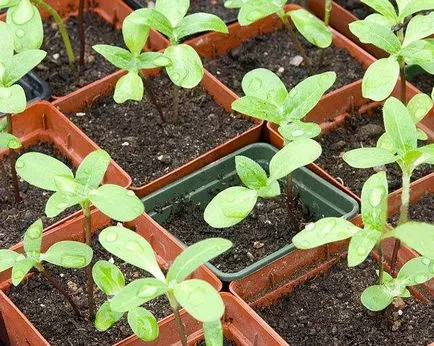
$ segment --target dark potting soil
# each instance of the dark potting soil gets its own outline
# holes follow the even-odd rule
[[[12,188],[11,183],[7,184],[9,190],[5,192],[5,183],[0,181],[0,242],[0,248],[7,248],[21,241],[24,233],[30,225],[34,223],[37,219],[41,218],[45,227],[50,225],[78,210],[78,207],[74,207],[67,210],[55,218],[47,218],[45,215],[45,205],[52,193],[32,186],[25,181],[19,180],[20,192],[22,199],[21,203],[16,203]],[[73,168],[72,163],[66,158],[55,148],[50,143],[41,143],[25,149],[23,152],[38,152],[46,154],[60,160],[71,168]],[[10,178],[10,166],[9,159],[6,158],[4,162],[6,166],[8,175]]]
[[[223,346],[236,346],[236,344],[232,341],[225,338],[224,337]],[[194,345],[199,346],[206,346],[206,344],[204,340],[199,343]]]
[[[371,116],[367,116],[356,114],[348,116],[342,126],[320,138],[319,141],[323,148],[323,152],[321,156],[316,162],[319,166],[323,168],[334,177],[342,181],[344,185],[360,196],[363,185],[370,176],[380,169],[386,170],[389,184],[389,192],[395,191],[401,187],[401,171],[397,164],[391,164],[384,167],[373,169],[357,169],[353,168],[343,161],[342,156],[346,151],[362,147],[375,147],[378,139],[384,132],[384,127],[381,109],[376,109]],[[422,165],[415,170],[412,176],[413,181],[428,174],[432,171],[432,166],[428,165]]]
[[[298,66],[292,66],[290,62],[294,57],[299,55],[298,51],[287,32],[283,30],[279,30],[272,33],[268,33],[254,38],[244,43],[239,47],[233,49],[226,54],[215,59],[205,63],[205,67],[226,85],[239,95],[243,95],[241,84],[243,78],[246,73],[256,68],[265,68],[270,70],[277,74],[282,80],[288,89],[290,89],[310,75],[308,70],[304,64]],[[336,89],[350,83],[362,78],[364,73],[363,67],[345,49],[334,47],[333,45],[325,49],[323,65],[315,70],[315,74],[328,71],[335,71],[337,75],[337,80],[330,90]],[[298,34],[298,39],[302,42],[311,61],[314,67],[317,66],[322,49],[310,45],[305,39]]]
[[[224,7],[225,0],[190,0],[190,7],[187,14],[202,12],[216,15],[222,19],[226,22],[231,22],[236,20],[238,11],[237,9],[229,9]],[[156,0],[135,0],[139,5],[146,7],[154,7]]]
[[[42,49],[47,51],[47,57],[37,68],[37,74],[51,85],[53,96],[63,96],[104,77],[116,71],[118,69],[110,63],[104,58],[93,50],[92,46],[96,44],[108,44],[116,46],[124,47],[124,45],[121,32],[117,30],[95,13],[90,12],[85,15],[85,29],[86,41],[85,64],[80,67],[78,62],[80,51],[80,42],[78,32],[78,21],[77,17],[72,17],[66,21],[66,28],[69,33],[76,59],[76,64],[72,67],[69,66],[65,48],[56,24],[51,20],[44,21],[44,43]]]
[[[376,283],[377,279],[374,262],[370,260],[354,268],[348,268],[345,259],[334,266],[327,272],[301,285],[293,292],[280,299],[270,306],[255,309],[290,345],[322,345],[326,344],[337,345],[426,345],[431,343],[434,339],[433,323],[434,319],[434,309],[432,304],[422,303],[413,298],[405,299],[405,307],[387,309],[383,312],[372,312],[363,307],[360,301],[360,296],[365,288]]]
[[[81,319],[76,317],[71,307],[64,297],[60,294],[40,275],[33,276],[25,283],[15,288],[11,288],[8,296],[35,326],[47,340],[52,345],[62,346],[67,345],[88,346],[111,345],[133,334],[127,322],[126,315],[111,328],[104,332],[100,332],[95,329],[93,322],[89,320],[87,306],[87,298],[85,284],[85,269],[67,269],[45,264],[48,271],[71,293],[74,300],[78,306],[82,315]],[[93,246],[94,256],[93,263],[99,260],[107,260],[114,259],[114,264],[120,268],[125,277],[126,284],[133,280],[150,276],[146,272],[131,265],[125,263],[105,251],[94,236]],[[158,320],[171,314],[170,307],[165,297],[161,296],[143,306],[148,309],[155,315]],[[95,291],[95,301],[98,308],[108,299],[96,286]]]
[[[237,272],[291,243],[292,237],[296,234],[308,223],[313,221],[313,217],[308,209],[297,196],[289,204],[285,195],[271,199],[260,199],[249,216],[238,224],[232,227],[223,229],[214,229],[203,220],[203,210],[205,206],[186,202],[179,201],[180,205],[176,207],[168,219],[163,225],[172,234],[187,245],[191,245],[201,240],[212,237],[219,237],[228,239],[233,242],[233,247],[212,261],[217,268],[224,272]]]
[[[434,195],[430,194],[423,197],[416,203],[410,205],[409,212],[409,220],[414,221],[426,222],[429,223],[434,224]],[[394,225],[396,225],[399,218],[399,213],[390,218],[390,222]]]
[[[202,87],[198,86],[192,90],[180,89],[179,121],[175,124],[167,123],[161,124],[157,110],[146,98],[141,102],[127,102],[120,105],[115,103],[111,97],[103,97],[83,112],[71,114],[71,120],[84,130],[97,144],[109,152],[113,159],[133,177],[133,186],[139,186],[149,182],[167,173],[249,129],[253,123],[231,115],[218,105]],[[172,117],[172,85],[166,76],[160,76],[149,80],[167,119]]]
[[[364,19],[365,18],[369,15],[373,13],[373,11],[371,8],[364,4],[359,0],[336,0],[337,3],[344,8],[349,11],[355,16],[360,19]]]
[[[433,89],[434,85],[434,75],[433,75],[426,73],[421,73],[413,78],[410,82],[412,84],[418,88],[421,91],[429,95],[430,95]]]

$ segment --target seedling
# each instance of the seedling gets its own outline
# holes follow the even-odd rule
[[[142,35],[142,43],[146,42],[145,33],[147,38],[150,27],[157,30],[168,37],[170,41],[170,46],[164,50],[164,56],[172,62],[165,67],[166,72],[174,85],[173,92],[173,111],[172,122],[176,122],[178,118],[179,108],[179,87],[190,89],[196,87],[202,79],[204,74],[204,70],[201,59],[195,50],[190,46],[179,42],[184,38],[191,35],[206,31],[213,31],[227,33],[228,31],[226,24],[218,17],[214,15],[205,13],[196,13],[186,16],[190,4],[190,0],[157,0],[154,8],[139,9],[128,16],[126,20],[128,20],[132,23],[131,30],[127,35],[127,39],[132,39],[134,35]]]
[[[315,161],[321,154],[321,146],[314,140],[306,138],[291,142],[273,156],[270,162],[269,167],[270,173],[268,177],[265,171],[258,163],[244,156],[238,156],[235,158],[236,170],[240,179],[245,186],[237,186],[228,188],[216,195],[206,208],[204,212],[204,219],[211,226],[215,228],[225,228],[230,227],[240,222],[248,216],[256,204],[258,198],[271,198],[279,196],[281,192],[279,183],[279,179],[290,176],[293,171]],[[292,185],[287,186],[287,197],[290,201],[292,193]],[[291,184],[292,179],[288,179],[288,183]]]
[[[233,245],[230,241],[219,238],[213,238],[201,241],[185,249],[174,261],[165,276],[158,265],[154,252],[150,244],[140,235],[126,228],[113,226],[107,228],[100,233],[99,240],[102,246],[108,251],[124,261],[150,273],[154,277],[135,280],[125,286],[125,280],[120,270],[114,265],[105,261],[98,261],[93,268],[94,279],[98,286],[109,298],[101,307],[96,316],[95,324],[97,329],[101,331],[107,330],[113,325],[127,312],[130,327],[139,338],[145,341],[152,341],[158,337],[158,324],[156,318],[148,310],[140,306],[159,296],[166,295],[174,314],[178,331],[182,345],[187,346],[187,338],[179,310],[182,306],[193,318],[203,323],[207,345],[223,345],[223,334],[220,320],[224,312],[224,304],[219,294],[208,282],[198,279],[187,279],[198,267],[226,251]]]
[[[19,113],[24,111],[27,103],[24,89],[16,83],[20,79],[44,59],[46,55],[44,51],[36,49],[28,50],[14,55],[14,36],[11,27],[7,23],[0,22],[0,36],[2,39],[2,48],[0,51],[0,113],[6,113],[6,119],[0,120],[0,148],[11,148],[9,156],[11,164],[12,179],[16,203],[21,200],[15,166],[15,149],[21,148],[21,143],[17,137],[13,136],[12,117],[12,113]],[[1,171],[5,173],[3,161],[1,162]]]
[[[389,57],[380,59],[373,63],[367,70],[363,78],[362,87],[363,97],[378,101],[385,100],[392,92],[400,75],[401,84],[401,100],[405,105],[407,101],[405,69],[406,65],[418,65],[430,74],[434,74],[434,40],[429,38],[425,39],[434,33],[434,12],[424,15],[411,16],[420,11],[434,9],[432,1],[397,1],[398,7],[398,13],[388,0],[363,0],[361,1],[378,12],[370,15],[363,20],[355,21],[349,25],[351,32],[359,38],[361,42],[372,44],[388,53]]]
[[[76,205],[80,205],[85,219],[86,244],[90,246],[92,242],[91,219],[91,212],[90,208],[92,204],[107,216],[115,220],[124,222],[133,220],[145,211],[142,202],[133,192],[117,185],[109,184],[100,185],[110,163],[110,156],[104,150],[98,150],[89,154],[82,162],[78,168],[75,177],[72,171],[62,162],[45,154],[34,152],[24,154],[16,161],[16,168],[19,176],[30,184],[42,189],[55,192],[48,200],[44,211],[48,217],[55,217],[65,210]],[[87,266],[87,284],[90,316],[94,317],[93,280],[91,266]]]
[[[398,224],[401,225],[407,223],[409,210],[410,196],[410,179],[413,172],[416,168],[422,164],[434,164],[434,144],[429,144],[418,148],[418,139],[427,139],[426,133],[416,128],[416,124],[421,121],[431,108],[433,103],[429,96],[423,94],[419,94],[411,99],[407,107],[397,99],[392,97],[385,102],[383,109],[383,116],[385,132],[379,139],[375,148],[361,148],[350,151],[344,154],[343,158],[346,163],[355,168],[372,168],[385,165],[396,162],[399,166],[402,172],[402,188],[400,214]],[[399,237],[395,244],[391,265],[393,275],[395,270],[397,255],[400,244]]]
[[[417,222],[408,222],[400,224],[396,229],[387,228],[387,208],[388,186],[385,172],[379,172],[370,177],[363,186],[362,193],[362,217],[365,228],[360,228],[345,219],[331,217],[322,219],[314,223],[309,224],[293,238],[293,244],[300,249],[309,249],[334,242],[351,238],[348,250],[348,266],[353,267],[363,263],[374,248],[378,249],[378,284],[366,288],[361,296],[362,304],[371,311],[379,311],[384,309],[397,297],[411,297],[407,287],[424,283],[434,277],[434,244],[432,240],[434,236],[434,226],[427,223]],[[393,237],[402,241],[422,255],[407,262],[401,269],[396,279],[383,270],[383,256],[381,244],[382,240]]]
[[[304,138],[313,138],[317,136],[321,133],[321,129],[319,125],[315,123],[308,123],[302,121],[306,114],[314,108],[327,89],[331,87],[337,78],[335,72],[327,72],[312,76],[307,78],[288,92],[285,86],[278,76],[266,69],[258,68],[247,73],[242,80],[242,88],[246,96],[239,98],[232,103],[232,109],[238,112],[263,120],[269,121],[279,125],[278,131],[284,138],[287,143],[296,140]]]
[[[41,252],[43,227],[42,221],[39,219],[28,228],[24,235],[24,255],[8,249],[0,249],[0,272],[7,270],[12,268],[11,278],[13,286],[18,286],[33,268],[51,283],[59,293],[65,297],[73,309],[76,315],[80,317],[80,312],[69,293],[60,284],[49,272],[44,266],[42,262],[47,262],[65,268],[84,268],[90,264],[93,256],[93,252],[91,248],[85,244],[73,241],[61,241],[54,244],[44,253]]]
[[[320,48],[325,48],[331,45],[332,41],[332,33],[324,23],[306,10],[302,9],[293,10],[286,12],[285,7],[287,0],[227,0],[224,7],[231,8],[239,8],[238,20],[241,26],[247,26],[261,19],[273,14],[277,14],[281,20],[298,50],[311,74],[313,74],[313,70],[312,63],[308,57],[303,46],[298,39],[289,19],[290,18],[295,27],[305,39],[314,45]]]

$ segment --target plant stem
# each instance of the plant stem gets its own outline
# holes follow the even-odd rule
[[[37,270],[55,287],[55,289],[65,297],[73,309],[77,317],[81,318],[81,314],[80,311],[70,295],[60,284],[57,280],[55,280],[47,270],[40,264],[36,266]]]
[[[21,199],[19,187],[18,178],[15,166],[16,162],[16,154],[15,150],[11,149],[9,151],[10,168],[11,168],[12,181],[16,203],[17,203],[21,202],[22,198]],[[13,134],[12,114],[8,113],[7,116],[8,129],[7,129],[9,134]]]
[[[405,64],[406,63],[402,63],[400,67],[400,78],[401,92],[400,96],[401,98],[401,102],[405,105],[407,105],[406,85]]]
[[[69,36],[63,21],[58,12],[52,7],[43,0],[31,0],[35,5],[46,10],[53,18],[58,26],[60,33],[64,43],[68,59],[69,65],[71,66],[75,63],[75,59],[74,54]]]
[[[174,84],[173,87],[173,116],[172,121],[173,123],[177,123],[178,122],[179,112],[179,88],[178,86]]]
[[[142,78],[145,90],[149,97],[152,103],[153,103],[159,114],[161,120],[164,124],[166,122],[163,111],[154,93],[153,92],[147,77],[140,71],[139,73]]]
[[[382,250],[381,241],[377,246],[378,254],[379,258],[378,259],[379,275],[378,280],[378,284],[381,285],[383,284],[384,270],[384,264],[383,266],[384,259],[384,255]]]
[[[327,28],[329,25],[332,8],[332,0],[325,0],[325,4],[324,23]],[[325,48],[320,51],[320,56],[318,66],[321,67],[323,63],[325,51],[326,48]]]
[[[95,313],[94,290],[94,283],[92,273],[92,262],[86,268],[87,295],[88,301],[90,319],[93,320]],[[86,244],[92,248],[92,240],[91,223],[90,202],[86,201],[82,203],[82,208],[85,219],[85,228]]]
[[[85,38],[84,19],[84,0],[80,0],[79,2],[78,17],[78,30],[79,34],[80,48],[79,65],[82,66],[84,65],[85,51],[85,46],[86,42]]]
[[[174,315],[177,327],[178,332],[182,346],[188,346],[187,343],[187,339],[184,325],[180,316],[179,309],[179,305],[176,300],[172,292],[168,292],[167,295],[168,298]]]

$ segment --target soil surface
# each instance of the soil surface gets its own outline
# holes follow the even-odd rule
[[[349,11],[358,18],[360,19],[364,19],[365,18],[369,15],[373,13],[373,11],[371,8],[364,4],[359,0],[336,0],[337,3]]]
[[[427,73],[423,73],[414,77],[410,82],[412,84],[418,88],[421,91],[429,95],[430,95],[433,89],[434,85],[434,75],[432,75]]]
[[[71,114],[71,120],[75,123],[101,147],[107,151],[117,163],[129,173],[133,179],[133,186],[139,186],[160,177],[178,167],[235,137],[253,126],[251,122],[232,116],[221,107],[199,86],[193,89],[180,89],[179,121],[175,124],[171,123],[161,123],[157,108],[145,98],[142,102],[133,102],[129,101],[120,105],[115,103],[111,97],[104,97],[95,102],[92,106],[82,112],[75,114]],[[172,85],[168,78],[163,75],[149,80],[167,119],[172,117]]]
[[[38,275],[30,278],[27,282],[15,288],[11,288],[8,296],[35,326],[51,345],[61,346],[68,345],[86,346],[91,345],[111,345],[133,334],[126,319],[126,315],[108,331],[98,332],[88,317],[86,288],[85,287],[85,269],[75,270],[67,269],[45,264],[46,269],[61,283],[63,287],[67,287],[82,314],[82,319],[77,318],[68,302],[42,277]],[[126,279],[126,283],[141,278],[150,276],[147,273],[112,256],[101,247],[95,235],[93,243],[94,255],[93,261],[114,259],[114,264],[120,268]],[[161,296],[143,306],[155,314],[158,320],[171,314],[170,307],[165,297]],[[98,309],[106,300],[106,296],[95,287],[95,298]]]
[[[237,19],[238,9],[228,9],[224,7],[225,0],[190,0],[190,7],[187,14],[202,12],[216,15],[222,19],[226,22],[232,22]],[[156,0],[135,0],[135,2],[145,7],[154,7]]]
[[[394,311],[387,309],[383,312],[372,312],[363,307],[360,301],[360,295],[366,287],[374,284],[377,280],[374,263],[370,260],[354,268],[348,268],[345,260],[333,267],[326,273],[301,285],[293,292],[282,298],[269,307],[257,309],[258,313],[291,345],[413,345],[426,345],[434,341],[434,331],[432,323],[434,319],[434,309],[432,305],[419,302],[413,298],[405,299],[405,307],[400,307],[401,313],[396,307]]]
[[[239,47],[233,49],[225,55],[219,57],[205,63],[205,67],[231,89],[239,95],[243,95],[241,84],[243,78],[246,73],[257,68],[265,68],[274,72],[282,79],[288,90],[309,76],[310,74],[304,64],[297,66],[291,65],[292,59],[300,54],[286,31],[279,30],[272,33],[268,33],[254,38],[244,43]],[[319,68],[315,68],[315,74],[328,71],[335,71],[337,75],[337,80],[330,90],[336,89],[350,83],[362,78],[364,74],[364,70],[360,63],[351,56],[346,49],[334,47],[333,45],[325,49],[323,64]],[[309,44],[303,37],[297,35],[300,41],[304,45],[306,52],[312,63],[316,67],[319,61],[321,49]]]
[[[46,227],[71,214],[80,208],[76,207],[70,208],[55,218],[47,218],[45,215],[45,205],[52,193],[32,186],[21,180],[19,182],[22,201],[17,204],[14,197],[11,183],[7,184],[9,190],[5,192],[5,184],[0,178],[0,220],[2,220],[0,224],[0,248],[7,248],[21,241],[24,233],[30,225],[34,223],[37,219],[41,218],[45,227]],[[22,152],[40,152],[56,158],[66,164],[72,169],[72,163],[50,144],[46,143],[42,143],[28,148]],[[8,175],[10,178],[10,166],[9,159],[5,159],[4,162],[6,166]]]
[[[319,142],[322,146],[323,152],[320,158],[315,162],[333,176],[342,180],[344,185],[360,196],[363,185],[369,177],[377,171],[382,170],[386,170],[389,184],[389,192],[395,191],[401,187],[401,171],[397,164],[392,164],[373,169],[356,169],[351,167],[343,161],[342,156],[346,151],[362,147],[375,147],[378,139],[384,132],[384,127],[381,109],[376,109],[371,116],[365,116],[357,114],[352,115],[347,118],[342,126],[320,138]],[[428,165],[421,165],[413,172],[412,179],[414,180],[418,179],[428,174],[432,171],[432,166]]]
[[[223,346],[236,346],[236,344],[232,341],[225,338],[223,342]],[[197,346],[206,346],[206,344],[204,340],[199,343],[195,345]]]
[[[110,63],[104,58],[93,50],[92,46],[96,44],[108,44],[121,47],[124,47],[122,33],[106,22],[99,15],[92,13],[87,13],[85,17],[86,50],[85,59],[85,65],[80,67],[78,62],[80,51],[80,42],[78,34],[78,22],[77,17],[72,17],[66,21],[66,28],[69,33],[76,59],[76,63],[72,68],[69,66],[64,44],[59,33],[57,25],[52,20],[44,21],[44,43],[42,49],[47,51],[47,56],[43,61],[36,69],[38,76],[48,82],[52,89],[52,96],[63,96],[104,77],[116,71],[118,69]]]
[[[244,268],[291,243],[292,237],[296,234],[308,223],[314,220],[307,207],[297,197],[287,204],[287,198],[284,196],[271,199],[260,199],[251,213],[247,218],[235,226],[223,229],[214,229],[203,220],[203,210],[205,206],[185,202],[175,208],[168,221],[163,224],[168,231],[187,245],[191,245],[201,240],[212,237],[219,237],[229,239],[234,243],[233,247],[212,262],[217,268],[224,272],[236,272]]]
[[[410,205],[409,212],[409,220],[416,221],[425,222],[429,223],[434,224],[434,195],[430,194],[423,197],[416,203]],[[399,218],[399,213],[390,218],[390,222],[394,225],[396,225]]]

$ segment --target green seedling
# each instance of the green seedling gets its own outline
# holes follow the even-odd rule
[[[287,0],[227,0],[224,7],[231,8],[239,8],[238,20],[241,26],[245,26],[249,25],[272,14],[277,14],[281,20],[296,46],[311,74],[313,74],[313,67],[311,62],[307,55],[303,46],[298,39],[289,19],[290,18],[293,24],[303,37],[312,44],[320,48],[325,48],[331,45],[332,41],[332,34],[328,27],[320,20],[306,10],[302,9],[293,10],[286,12],[285,7]]]
[[[114,265],[105,261],[98,261],[93,268],[93,274],[95,281],[99,287],[109,298],[101,307],[96,316],[95,324],[97,329],[101,331],[107,330],[119,320],[123,315],[127,314],[130,327],[139,338],[145,341],[152,341],[158,337],[158,324],[156,318],[146,309],[142,305],[163,294],[167,297],[174,314],[178,331],[182,345],[187,346],[187,338],[179,310],[182,306],[193,318],[203,323],[207,345],[223,345],[223,334],[220,320],[224,312],[224,304],[219,294],[208,282],[198,279],[187,279],[190,275],[203,264],[220,255],[233,245],[230,241],[219,238],[213,238],[201,241],[185,249],[174,261],[165,276],[158,265],[154,252],[150,244],[140,235],[126,228],[113,226],[107,228],[100,233],[99,240],[102,246],[108,251],[122,260],[151,274],[153,278],[144,278],[132,281],[127,286],[121,271]]]
[[[14,34],[9,24],[0,22],[0,36],[2,39],[2,48],[0,51],[0,113],[6,113],[6,119],[0,119],[0,148],[5,148],[10,149],[9,158],[11,162],[11,171],[16,203],[21,200],[15,166],[15,149],[22,147],[19,139],[13,135],[12,120],[12,114],[25,111],[27,101],[24,90],[20,85],[16,84],[20,79],[34,68],[47,55],[43,50],[33,49],[14,54]],[[4,182],[8,181],[4,167],[4,163],[1,161],[0,168]]]
[[[365,289],[361,296],[362,304],[371,311],[379,311],[384,309],[397,297],[411,297],[407,287],[424,283],[434,277],[434,244],[432,240],[434,236],[434,226],[427,223],[417,222],[406,222],[393,229],[387,228],[387,208],[388,186],[385,172],[379,172],[370,177],[363,186],[362,193],[362,216],[364,227],[360,228],[345,219],[331,217],[322,219],[314,223],[309,224],[293,238],[293,244],[299,249],[309,249],[345,239],[350,239],[348,251],[348,266],[352,267],[363,263],[374,248],[378,249],[378,283]],[[407,262],[401,269],[396,279],[383,270],[383,256],[381,244],[382,240],[393,237],[402,241],[422,255]]]
[[[43,26],[40,14],[37,7],[39,7],[47,12],[52,16],[56,23],[64,43],[69,62],[72,66],[75,60],[74,55],[69,36],[66,29],[63,21],[58,12],[46,2],[43,0],[0,0],[0,9],[7,8],[7,22],[14,34],[15,42],[14,47],[17,52],[23,52],[30,49],[39,49],[43,42]]]
[[[82,162],[78,168],[75,177],[70,168],[60,161],[45,154],[34,152],[26,153],[19,157],[16,163],[16,168],[20,177],[30,184],[42,189],[55,192],[46,203],[45,212],[48,217],[55,217],[65,210],[76,205],[80,205],[85,219],[86,244],[90,246],[92,242],[91,217],[91,204],[112,219],[123,222],[130,221],[136,218],[144,212],[144,206],[140,199],[131,191],[117,185],[109,184],[100,185],[111,161],[109,154],[102,150],[98,150],[89,154]],[[94,317],[94,309],[93,284],[91,266],[87,266],[87,284],[90,316]]]
[[[388,53],[388,57],[377,60],[367,70],[363,78],[362,87],[362,93],[364,97],[377,101],[385,100],[392,92],[400,75],[401,83],[401,100],[405,105],[407,101],[406,90],[406,80],[405,71],[406,65],[418,65],[430,74],[434,74],[434,39],[426,38],[434,33],[434,12],[424,15],[419,14],[412,17],[416,12],[434,9],[434,3],[430,1],[417,0],[413,1],[397,1],[398,12],[388,0],[362,0],[362,2],[374,9],[377,13],[372,14],[363,20],[355,21],[349,25],[351,32],[359,38],[361,42],[372,44]]]
[[[123,32],[125,40],[133,40],[135,35],[140,35],[142,43],[145,44],[150,28],[157,30],[168,37],[170,41],[169,47],[164,50],[164,55],[171,63],[164,67],[170,79],[174,83],[173,94],[173,112],[172,121],[176,122],[178,118],[179,108],[179,87],[190,89],[196,87],[202,79],[204,74],[204,70],[201,59],[195,50],[190,46],[179,42],[186,37],[200,32],[209,31],[228,33],[227,27],[221,19],[215,15],[203,13],[196,13],[186,16],[190,4],[190,0],[156,0],[155,8],[138,9],[131,14],[125,19],[130,23],[128,33]]]
[[[426,115],[431,108],[433,103],[429,96],[423,94],[419,94],[411,99],[407,107],[397,99],[392,97],[385,102],[383,109],[383,116],[385,132],[379,139],[375,148],[361,148],[350,151],[344,154],[343,158],[346,163],[355,168],[372,168],[385,165],[392,163],[397,163],[402,171],[402,189],[399,225],[405,224],[408,220],[410,197],[410,179],[413,172],[416,168],[422,164],[434,164],[434,144],[429,144],[418,148],[418,139],[427,139],[426,134],[415,126],[420,122]],[[396,242],[391,264],[392,272],[392,276],[394,274],[399,244],[399,238]]]
[[[337,78],[335,72],[327,72],[312,76],[307,78],[288,92],[285,86],[278,76],[266,69],[258,68],[247,73],[242,80],[242,87],[246,96],[239,98],[232,103],[232,109],[238,112],[263,120],[269,121],[279,125],[278,131],[284,138],[287,143],[296,140],[304,138],[313,138],[317,136],[321,133],[321,128],[317,123],[303,122],[302,120],[317,104],[327,89],[331,87]]]
[[[268,176],[262,167],[254,161],[244,156],[238,156],[235,158],[236,170],[240,179],[245,186],[237,186],[228,188],[216,195],[206,208],[204,212],[204,219],[211,226],[215,228],[225,228],[230,227],[240,222],[248,216],[256,204],[258,198],[272,198],[281,195],[279,180],[285,177],[290,177],[292,172],[299,168],[315,161],[321,154],[321,146],[315,141],[311,139],[299,139],[301,140],[291,142],[273,156],[270,162],[269,167],[270,174]],[[287,197],[290,201],[292,192],[292,185],[287,186]],[[291,184],[292,180],[288,178],[288,184]]]
[[[84,268],[90,264],[93,256],[93,252],[91,248],[85,244],[73,241],[61,241],[54,244],[43,254],[41,249],[42,245],[43,224],[40,219],[27,229],[24,235],[24,255],[8,249],[0,249],[0,272],[5,271],[12,268],[11,279],[13,285],[18,286],[32,269],[36,270],[54,286],[56,290],[64,296],[70,304],[77,316],[80,316],[80,312],[69,293],[60,284],[49,272],[44,266],[42,262],[47,262],[65,268]]]

